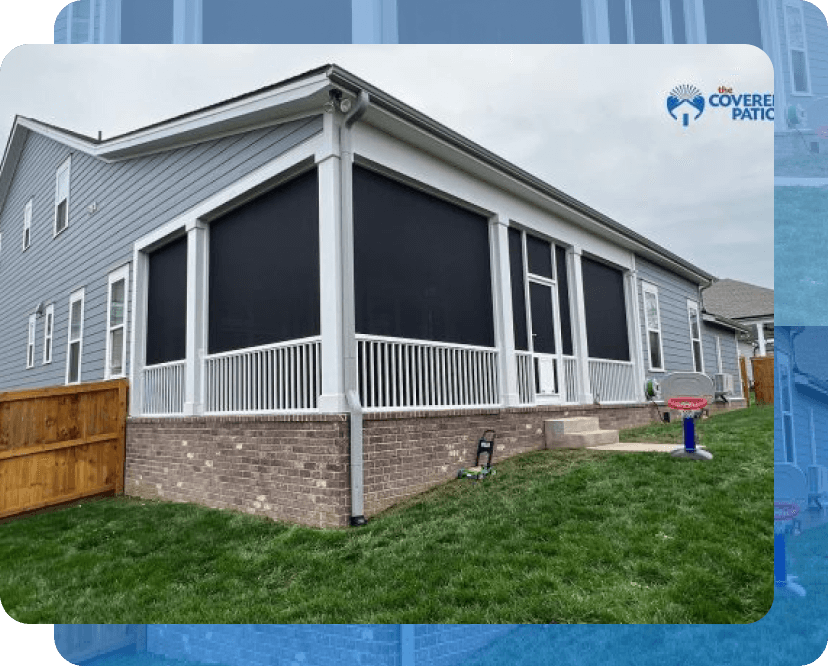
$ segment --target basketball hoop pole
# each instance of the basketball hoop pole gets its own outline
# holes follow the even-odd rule
[[[685,412],[683,416],[684,444],[685,452],[692,453],[696,452],[695,437],[694,419],[692,414]]]
[[[676,457],[688,458],[696,460],[708,460],[712,459],[712,454],[704,450],[697,450],[696,443],[694,417],[694,413],[702,409],[706,406],[707,402],[706,398],[696,397],[677,397],[668,399],[668,406],[672,409],[680,411],[683,417],[683,425],[684,447],[676,449],[670,454]]]

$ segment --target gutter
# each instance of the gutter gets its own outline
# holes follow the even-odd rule
[[[353,299],[354,283],[353,255],[349,252],[342,252],[342,302],[347,305],[343,309],[342,329],[344,380],[349,417],[349,442],[351,497],[351,513],[349,521],[351,526],[361,526],[367,523],[364,513],[364,465],[363,442],[363,412],[358,393],[357,360]],[[352,172],[353,152],[350,128],[363,116],[371,101],[367,92],[360,90],[355,105],[349,108],[340,105],[340,109],[346,109],[340,130],[340,174],[342,222],[342,248],[353,247]],[[340,101],[332,96],[332,101]]]

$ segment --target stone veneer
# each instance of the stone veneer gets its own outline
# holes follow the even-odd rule
[[[321,527],[347,526],[350,515],[349,437],[348,415],[149,418],[129,418],[127,425],[125,492],[136,496],[195,503],[267,516],[273,519]],[[622,429],[646,424],[660,418],[655,404],[608,406],[566,406],[374,413],[364,415],[364,474],[365,514],[367,518],[413,495],[455,477],[459,469],[473,464],[479,437],[488,429],[496,430],[495,462],[519,453],[544,448],[543,423],[546,419],[597,415],[602,429]]]

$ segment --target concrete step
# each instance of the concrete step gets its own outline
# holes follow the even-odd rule
[[[599,419],[596,417],[573,417],[569,418],[554,419],[545,421],[545,431],[550,432],[556,437],[573,433],[600,430]]]
[[[596,430],[569,434],[557,440],[547,441],[547,448],[581,448],[619,443],[619,436],[617,430]]]

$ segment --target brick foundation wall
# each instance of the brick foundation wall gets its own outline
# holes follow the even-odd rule
[[[401,666],[398,625],[162,625],[147,626],[147,651],[168,658],[203,664],[219,663],[225,666]]]
[[[139,418],[127,420],[125,492],[130,495],[174,501],[197,503],[216,508],[228,508],[267,516],[273,519],[317,526],[346,525],[348,520],[350,496],[348,420],[344,415],[299,416]]]
[[[129,419],[127,426],[125,493],[135,496],[201,504],[212,507],[234,509],[279,520],[319,527],[346,526],[350,516],[349,428],[347,415],[148,418]],[[547,419],[597,415],[602,429],[621,429],[643,425],[659,419],[659,409],[651,404],[611,406],[555,406],[501,409],[374,413],[363,416],[365,517],[369,517],[417,493],[456,477],[458,469],[473,465],[478,440],[486,429],[496,430],[495,463],[513,455],[544,447],[543,422]],[[739,401],[728,408],[744,407]]]
[[[455,666],[462,663],[473,655],[481,653],[488,644],[515,629],[518,625],[415,625],[414,630],[415,655],[414,662],[415,666]]]

